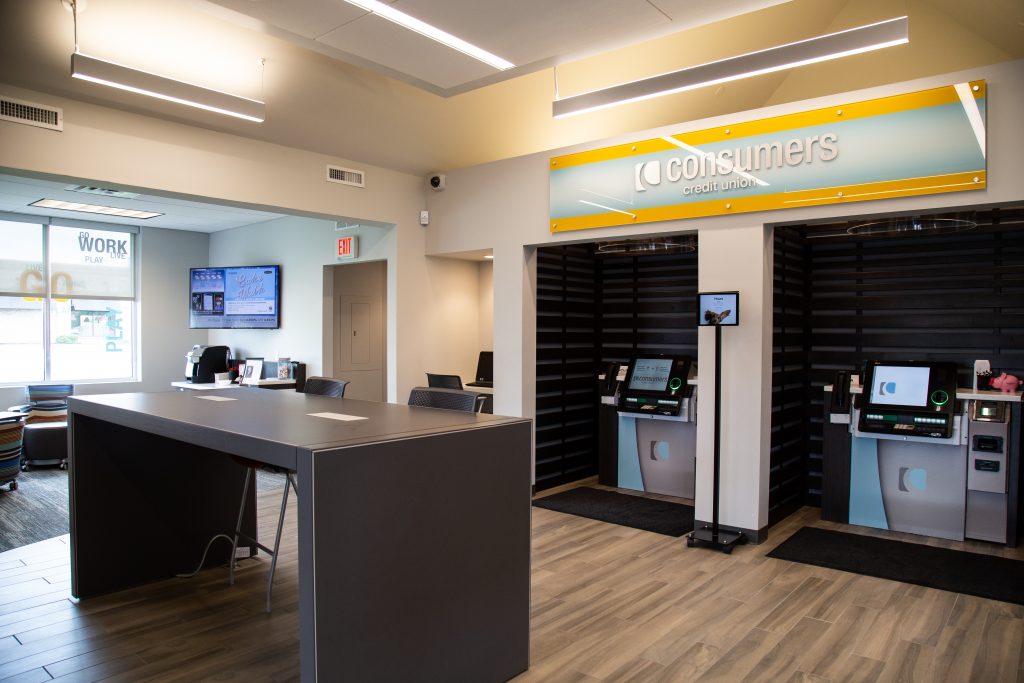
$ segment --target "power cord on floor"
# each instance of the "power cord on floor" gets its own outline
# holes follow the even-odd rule
[[[234,537],[224,534],[215,534],[208,542],[203,552],[202,557],[196,569],[190,573],[178,574],[174,575],[178,578],[191,578],[197,575],[201,570],[205,562],[206,557],[210,548],[215,541],[222,538],[231,543],[234,544]]]

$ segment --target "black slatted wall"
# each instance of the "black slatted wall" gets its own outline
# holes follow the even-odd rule
[[[831,383],[837,368],[861,373],[866,359],[951,361],[961,366],[960,386],[969,385],[975,359],[989,359],[994,369],[1024,376],[1024,231],[1003,212],[987,212],[988,221],[975,230],[947,235],[873,238],[808,238],[815,228],[795,227],[775,229],[775,336],[773,386],[773,469],[778,447],[782,461],[795,457],[804,448],[804,503],[820,505],[822,386]],[[802,422],[803,436],[789,439],[797,420]],[[803,410],[795,403],[799,396]]]
[[[599,350],[601,362],[628,362],[631,356],[645,354],[667,354],[690,355],[696,361],[697,347],[696,306],[697,282],[697,253],[624,257],[602,257],[598,259],[600,298]]]
[[[537,254],[536,450],[536,489],[541,490],[596,474],[597,391],[596,372],[598,322],[597,307],[598,300],[597,269],[592,248],[589,244],[539,248]]]
[[[809,442],[814,436],[809,430],[811,406],[805,397],[810,378],[810,365],[806,350],[808,342],[808,297],[809,281],[807,271],[808,249],[801,237],[780,229],[775,234],[774,244],[772,409],[769,500],[769,525],[774,524],[804,504],[820,505],[821,477],[821,448],[811,448]]]
[[[603,363],[615,361],[624,363],[637,353],[696,355],[695,303],[697,287],[697,253],[612,257],[595,257],[593,244],[538,248],[537,265],[537,350],[536,489],[541,490],[597,474],[597,374],[603,371]]]

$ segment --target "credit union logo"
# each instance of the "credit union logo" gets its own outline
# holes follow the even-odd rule
[[[673,138],[662,138],[692,153],[686,156],[674,156],[664,160],[658,159],[637,162],[634,166],[634,191],[639,192],[667,183],[694,183],[684,185],[682,191],[684,195],[706,192],[730,190],[770,185],[757,175],[769,170],[835,160],[839,155],[838,135],[833,132],[788,140],[760,143],[714,152],[706,152]]]

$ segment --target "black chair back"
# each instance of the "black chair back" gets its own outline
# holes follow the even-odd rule
[[[428,382],[428,387],[433,388],[442,388],[462,390],[463,387],[460,375],[426,373]]]
[[[435,388],[415,387],[410,394],[408,404],[412,406],[428,407],[462,411],[467,412],[478,412],[480,403],[478,399],[479,394],[470,391],[442,388]]]
[[[344,396],[345,390],[349,381],[340,379],[321,377],[311,377],[306,379],[302,393],[333,397],[339,398]]]

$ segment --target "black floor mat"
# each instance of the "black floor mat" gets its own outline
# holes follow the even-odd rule
[[[537,499],[533,502],[534,506],[670,536],[678,537],[694,529],[694,510],[692,506],[587,487],[579,487],[557,494]]]
[[[1024,604],[1024,562],[993,556],[804,526],[770,553],[769,557],[819,566],[1012,603]]]

